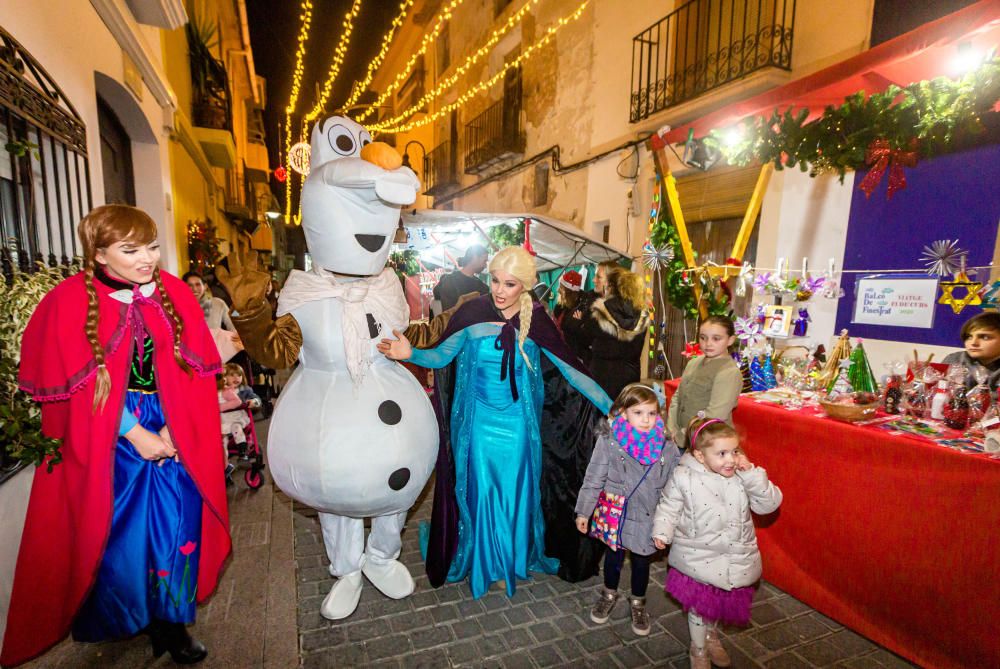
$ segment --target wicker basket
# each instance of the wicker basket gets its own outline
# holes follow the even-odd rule
[[[828,416],[835,419],[850,422],[857,422],[870,419],[875,417],[879,403],[861,404],[843,404],[833,403],[821,400],[819,403]]]

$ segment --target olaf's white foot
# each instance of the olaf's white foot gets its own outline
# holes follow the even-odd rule
[[[363,563],[362,571],[371,583],[385,595],[393,599],[402,599],[413,593],[415,589],[415,582],[404,565],[397,560],[393,560],[378,564],[369,559]]]
[[[323,617],[333,621],[349,617],[356,609],[360,598],[362,587],[362,575],[360,570],[340,577],[332,587],[321,605],[320,612]]]

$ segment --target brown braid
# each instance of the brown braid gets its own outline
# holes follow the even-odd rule
[[[88,298],[88,309],[85,333],[91,346],[95,361],[98,367],[96,376],[93,409],[95,413],[99,410],[103,410],[110,393],[111,383],[110,375],[105,366],[104,350],[100,343],[98,335],[99,315],[99,309],[97,292],[93,284],[94,276],[94,259],[87,259],[85,269],[85,282]]]
[[[181,337],[183,329],[183,323],[177,314],[173,304],[163,285],[160,270],[158,267],[154,269],[154,280],[160,293],[162,300],[164,309],[168,314],[174,325],[174,357],[180,367],[190,376],[192,372],[191,368],[184,359],[180,352]]]

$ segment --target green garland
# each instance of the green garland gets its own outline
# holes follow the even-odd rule
[[[692,273],[686,274],[689,280],[685,280],[686,265],[678,231],[671,218],[665,198],[661,196],[660,207],[650,235],[650,241],[655,247],[669,246],[674,252],[672,260],[663,269],[664,279],[662,289],[666,292],[669,302],[683,313],[684,317],[697,321],[700,315],[691,281]],[[706,307],[709,315],[729,315],[731,311],[728,297],[718,289],[717,282],[708,281],[707,277],[702,282],[702,298],[706,303]]]
[[[518,246],[523,245],[525,234],[525,222],[522,220],[515,226],[504,224],[495,225],[488,229],[487,233],[489,237],[494,249],[499,250],[511,246]]]
[[[840,107],[828,106],[819,118],[807,123],[808,110],[775,112],[770,116],[748,117],[741,122],[742,133],[737,143],[727,142],[731,129],[712,130],[705,143],[720,150],[730,164],[746,165],[752,162],[773,163],[777,169],[798,166],[812,176],[825,172],[836,172],[842,182],[847,171],[867,168],[866,152],[875,140],[887,140],[891,149],[907,151],[915,150],[921,159],[960,149],[973,137],[984,130],[982,119],[1000,99],[1000,59],[992,58],[979,68],[957,80],[942,77],[912,84],[904,88],[890,86],[883,92],[866,97],[863,91],[847,97]]]

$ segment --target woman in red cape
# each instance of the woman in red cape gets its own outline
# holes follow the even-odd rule
[[[96,641],[131,636],[141,631],[150,635],[155,656],[169,650],[174,661],[187,664],[203,660],[208,651],[188,634],[184,625],[194,621],[194,607],[213,592],[231,548],[215,377],[220,368],[218,353],[199,306],[184,283],[156,267],[159,255],[155,224],[143,211],[123,205],[108,205],[94,209],[78,226],[84,252],[84,271],[63,281],[42,300],[29,322],[22,341],[19,386],[42,404],[42,432],[61,441],[62,461],[49,471],[43,464],[36,470],[18,557],[0,664],[13,667],[42,653],[71,632],[78,641]]]

